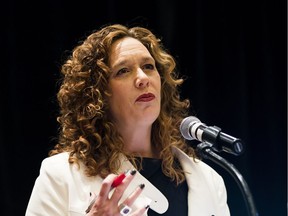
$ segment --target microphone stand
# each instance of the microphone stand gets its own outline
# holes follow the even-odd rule
[[[211,145],[207,143],[203,142],[197,145],[197,147],[198,152],[199,152],[203,158],[212,160],[212,161],[216,163],[228,171],[233,177],[236,181],[238,185],[239,186],[245,201],[246,206],[249,213],[249,216],[259,216],[254,203],[252,195],[248,186],[248,185],[243,177],[240,173],[235,167],[235,166],[211,150]]]

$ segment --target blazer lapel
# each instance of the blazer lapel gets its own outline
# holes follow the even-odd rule
[[[202,169],[199,169],[198,162],[202,163],[198,160],[193,161],[191,158],[178,148],[174,147],[173,150],[175,155],[179,160],[183,169],[184,169],[185,173],[186,180],[188,185],[188,216],[192,216],[196,215],[203,216],[201,215],[210,216],[214,214],[214,213],[210,211],[216,208],[210,203],[214,203],[212,193],[209,188],[210,188],[207,182],[207,176],[204,174]]]

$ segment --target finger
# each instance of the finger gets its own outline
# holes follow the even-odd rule
[[[98,195],[94,193],[91,193],[91,200],[88,207],[87,208],[85,212],[88,213],[90,212],[91,208],[95,207],[97,201],[98,206],[99,205],[103,204],[106,199],[107,201],[109,191],[110,191],[111,186],[113,183],[113,179],[114,179],[116,175],[112,174],[110,174],[104,179],[101,186],[100,191]],[[112,180],[112,184],[111,182]]]
[[[126,205],[131,206],[138,197],[142,192],[145,186],[145,184],[141,184],[134,190],[136,191],[134,191],[127,197],[123,203]]]
[[[107,200],[108,198],[109,193],[111,189],[111,186],[113,182],[116,177],[116,175],[114,174],[109,174],[103,181],[101,186],[100,191],[98,195],[98,199],[100,203],[101,202]]]
[[[100,190],[99,195],[95,196],[94,197],[92,201],[91,201],[89,206],[91,206],[95,201],[98,196],[101,202],[101,200],[105,200],[107,199],[109,195],[108,195],[112,188],[117,186],[122,183],[123,179],[126,177],[125,174],[126,173],[123,173],[117,176],[115,174],[111,174],[106,177],[103,181]],[[112,185],[111,182],[112,178],[113,180]]]
[[[120,215],[125,216],[130,214],[132,210],[133,209],[129,206],[122,203],[122,204],[119,205],[119,209]]]
[[[129,170],[126,175],[126,177],[125,177],[120,185],[116,187],[111,197],[111,201],[112,200],[116,203],[118,203],[122,196],[125,190],[128,186],[129,184],[132,180],[137,171],[135,170]]]

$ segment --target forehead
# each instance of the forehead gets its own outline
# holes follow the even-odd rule
[[[135,47],[139,49],[143,49],[147,50],[145,46],[138,40],[134,38],[129,37],[125,37],[118,40],[113,43],[111,49],[115,51],[122,51],[127,49],[131,49]]]
[[[120,39],[113,43],[110,54],[110,62],[114,62],[116,59],[130,55],[145,54],[150,54],[146,47],[139,41],[136,39],[130,37],[127,37]]]

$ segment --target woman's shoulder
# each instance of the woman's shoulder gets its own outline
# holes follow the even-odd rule
[[[219,178],[222,178],[214,168],[201,159],[189,156],[186,154],[181,150],[177,148],[174,148],[174,154],[175,152],[177,156],[182,165],[186,171],[191,171],[198,174],[202,173],[202,175],[208,176],[212,177],[211,176]]]
[[[205,172],[218,174],[216,170],[204,161],[201,159],[192,159],[191,157],[191,159],[194,163],[196,167],[197,167]]]
[[[42,176],[46,176],[52,179],[55,181],[63,182],[68,181],[73,181],[73,179],[80,179],[85,178],[86,180],[85,170],[84,166],[83,166],[80,161],[79,164],[69,162],[69,152],[64,152],[51,156],[47,157],[44,159],[42,161],[40,169],[40,175]]]
[[[51,166],[55,165],[59,166],[60,165],[68,165],[69,163],[68,161],[69,157],[69,153],[67,152],[61,152],[63,153],[58,153],[58,154],[47,157],[43,159],[42,164],[43,165],[47,165]]]
[[[62,176],[60,175],[65,175],[68,173],[75,172],[73,171],[77,169],[77,166],[73,164],[69,163],[69,152],[61,152],[63,153],[58,153],[58,154],[47,157],[44,159],[42,161],[40,170],[43,172],[45,172],[53,175],[57,175]]]

